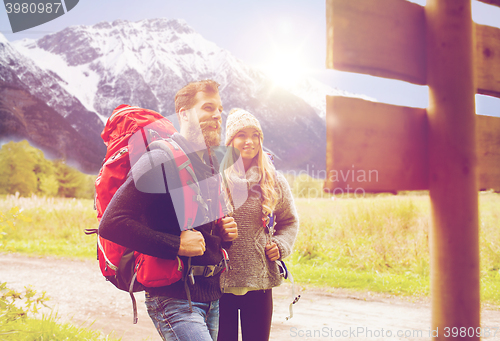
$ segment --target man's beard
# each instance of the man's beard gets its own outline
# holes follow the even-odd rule
[[[202,132],[205,142],[206,146],[209,148],[214,146],[218,146],[220,145],[221,137],[221,129],[219,125],[219,128],[215,131],[213,130],[203,129]]]
[[[217,122],[216,125],[217,129],[215,130],[210,129],[210,127],[213,127],[213,122],[203,122],[199,124],[202,131],[202,134],[206,144],[207,148],[220,145],[221,137],[221,126],[220,122]]]
[[[193,145],[196,150],[210,149],[210,147],[216,146],[220,146],[221,134],[221,125],[217,123],[217,129],[213,131],[213,122],[210,123],[206,122],[191,124],[187,131],[187,138]]]

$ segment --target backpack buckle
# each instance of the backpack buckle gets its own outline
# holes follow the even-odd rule
[[[275,262],[277,263],[279,270],[280,276],[284,278],[285,279],[287,279],[289,273],[284,261],[279,260]]]
[[[216,266],[212,265],[207,265],[204,270],[203,272],[203,276],[206,277],[210,277],[214,275],[215,270]]]
[[[193,285],[195,284],[195,280],[193,271],[193,267],[190,267],[188,271],[187,276],[188,279],[190,284]]]

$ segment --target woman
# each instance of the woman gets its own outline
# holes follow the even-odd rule
[[[221,172],[224,176],[227,196],[233,208],[233,216],[238,227],[238,236],[228,251],[230,270],[222,274],[221,284],[224,294],[220,300],[219,341],[238,341],[238,309],[240,314],[243,341],[269,340],[273,306],[272,288],[280,285],[282,280],[276,260],[280,260],[290,255],[298,229],[298,218],[289,186],[284,176],[276,171],[268,155],[263,150],[263,132],[257,119],[245,110],[233,109],[227,118],[226,131],[226,144],[229,148],[221,165]],[[275,216],[274,233],[271,235],[264,223],[272,212]]]

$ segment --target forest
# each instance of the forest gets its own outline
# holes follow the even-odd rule
[[[14,194],[18,193],[22,196],[29,196],[34,195],[52,197],[93,198],[95,175],[87,175],[66,164],[64,159],[48,160],[42,151],[32,146],[25,140],[18,142],[11,141],[2,145],[0,151],[0,194]]]

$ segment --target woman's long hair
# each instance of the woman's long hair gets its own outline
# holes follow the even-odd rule
[[[276,181],[276,172],[275,168],[266,152],[264,152],[262,145],[263,138],[259,135],[259,150],[252,162],[252,166],[257,165],[258,167],[259,183],[262,196],[262,210],[265,215],[267,215],[273,212],[277,204],[279,196],[275,187]],[[231,141],[229,148],[224,158],[221,163],[221,173],[223,173],[225,190],[231,202],[231,206],[235,204],[232,200],[230,189],[234,187],[234,176],[245,179],[245,172],[241,156],[238,150],[232,146],[234,141]]]

